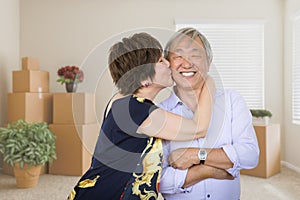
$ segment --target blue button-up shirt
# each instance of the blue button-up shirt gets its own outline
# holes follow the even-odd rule
[[[240,199],[240,169],[249,169],[254,167],[258,164],[259,150],[256,135],[252,123],[252,116],[242,96],[233,90],[216,90],[215,98],[212,117],[206,137],[191,141],[180,142],[176,141],[164,141],[163,145],[164,151],[164,159],[160,190],[166,200],[201,200],[205,199],[222,200],[236,200]],[[199,182],[193,186],[183,189],[181,188],[184,183],[187,174],[187,170],[181,170],[172,168],[168,163],[168,156],[173,150],[184,147],[223,148],[226,154],[233,164],[233,167],[226,170],[236,178],[233,180],[221,180],[209,178]],[[193,113],[173,92],[168,99],[162,102],[159,106],[169,111],[191,119],[193,117]]]

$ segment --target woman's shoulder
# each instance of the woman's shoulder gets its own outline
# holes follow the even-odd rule
[[[149,111],[150,108],[151,110],[157,108],[154,103],[150,100],[143,98],[137,97],[133,95],[129,95],[127,96],[119,96],[119,99],[118,97],[113,99],[111,107],[115,109],[116,108],[119,110],[128,110],[136,112],[142,112],[146,110]]]
[[[112,99],[113,103],[122,104],[127,102],[131,104],[138,104],[142,105],[144,104],[148,105],[146,104],[154,105],[154,103],[152,101],[145,98],[138,97],[134,95],[122,96],[118,95],[118,96],[115,97],[117,98]]]

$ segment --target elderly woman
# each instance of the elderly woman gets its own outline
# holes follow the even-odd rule
[[[153,101],[156,96],[162,89],[173,85],[173,81],[169,67],[169,62],[163,57],[161,44],[157,40],[147,33],[137,33],[113,45],[110,50],[109,61],[109,69],[114,82],[119,89],[119,93],[111,100],[111,104],[106,108],[101,129],[95,149],[90,169],[83,175],[69,196],[69,199],[91,200],[93,199],[110,200],[129,199],[127,200],[142,199],[157,199],[158,196],[162,162],[162,144],[161,139],[174,140],[189,140],[205,136],[211,118],[212,96],[210,89],[213,89],[213,83],[210,78],[205,85],[203,91],[200,96],[195,96],[199,102],[194,119],[187,119],[161,109],[154,105]]]

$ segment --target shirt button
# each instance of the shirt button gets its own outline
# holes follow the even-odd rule
[[[207,194],[207,198],[210,198],[210,194]]]
[[[182,102],[178,102],[178,105],[183,105],[183,103]]]

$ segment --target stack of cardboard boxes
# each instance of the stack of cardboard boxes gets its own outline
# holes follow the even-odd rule
[[[56,145],[57,159],[49,166],[49,173],[52,174],[66,175],[81,176],[90,167],[92,155],[93,153],[100,129],[100,127],[97,122],[95,111],[95,95],[92,93],[55,93],[53,96],[53,124],[50,125],[50,129],[56,136]]]
[[[270,124],[268,125],[258,125],[254,126],[257,138],[260,151],[259,160],[258,164],[255,168],[246,170],[241,170],[241,174],[242,174],[259,177],[264,178],[268,178],[276,174],[280,173],[281,169],[280,158],[280,146],[281,142],[280,137],[281,139],[280,128],[280,124]]]
[[[14,71],[12,75],[13,83],[13,93],[8,93],[7,100],[7,119],[8,123],[10,123],[22,119],[29,122],[41,122],[52,123],[52,94],[49,93],[49,72],[40,70],[39,62],[38,58],[24,57],[22,60],[22,70]],[[5,164],[3,166],[3,172],[7,174],[13,175],[12,167]],[[48,172],[45,166],[41,172],[42,174]]]
[[[56,136],[56,147],[57,159],[53,163],[49,165],[49,173],[54,174],[81,176],[90,166],[92,156],[98,136],[100,130],[100,126],[97,122],[95,110],[95,95],[91,93],[61,93],[49,94],[49,72],[40,70],[39,61],[37,58],[25,57],[22,60],[22,70],[17,71],[13,71],[13,92],[8,94],[7,106],[8,114],[7,112],[8,123],[22,119],[31,122],[45,122],[49,124],[50,129]],[[3,162],[3,168],[2,172],[6,174],[13,175],[13,168]],[[41,170],[41,174],[48,173],[48,164]]]

